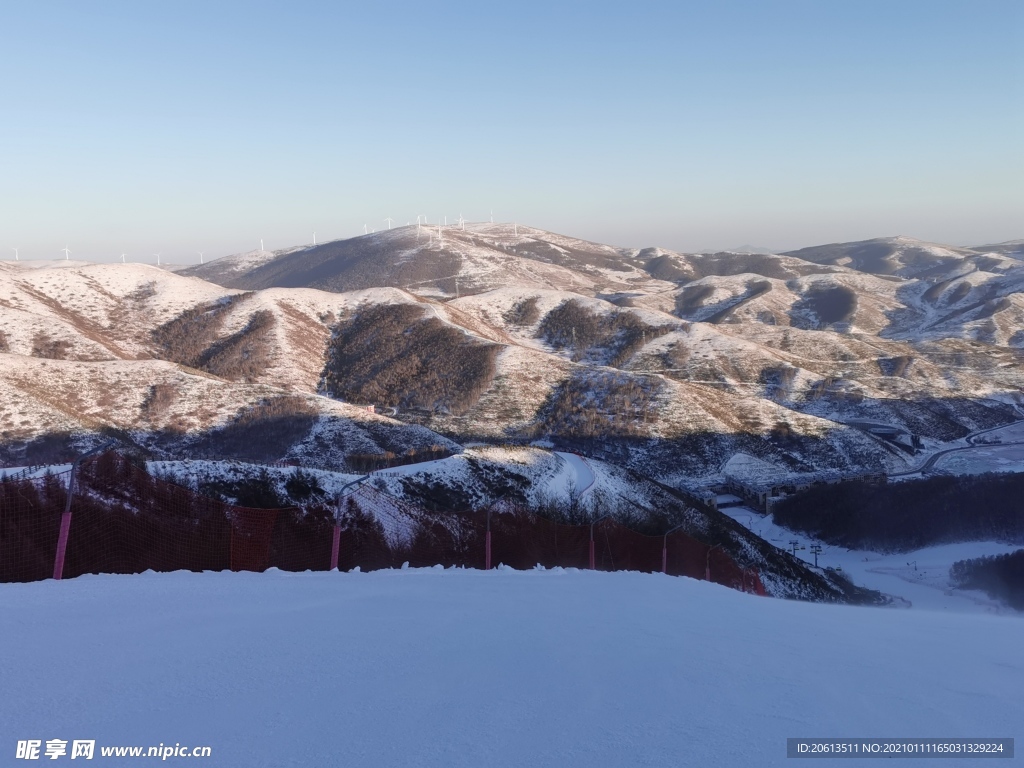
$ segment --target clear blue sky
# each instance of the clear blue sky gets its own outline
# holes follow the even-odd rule
[[[268,248],[354,235],[390,216],[403,224],[417,215],[506,219],[615,244],[694,250],[752,244],[781,248],[899,234],[963,245],[1024,236],[1024,2],[907,1],[651,2],[368,3],[252,2],[105,3],[7,2],[0,10],[0,257],[50,258],[67,243],[76,257],[110,260],[123,251],[136,259],[194,260],[254,248],[262,236]]]

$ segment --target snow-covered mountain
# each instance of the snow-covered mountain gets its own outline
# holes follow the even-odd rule
[[[837,264],[817,264],[789,254],[676,254],[662,249],[622,250],[513,225],[480,224],[447,228],[407,227],[324,245],[232,257],[176,274],[147,265],[0,264],[1,347],[5,446],[24,445],[51,435],[103,429],[134,430],[139,439],[214,432],[271,401],[334,418],[427,428],[432,441],[553,439],[583,444],[669,482],[712,482],[735,452],[759,456],[783,474],[821,469],[901,471],[918,463],[914,453],[850,425],[867,419],[891,425],[930,447],[1017,417],[1021,398],[1024,313],[1024,266],[1000,253],[965,255],[963,249],[928,251],[946,267],[945,277],[924,279],[870,274]],[[279,449],[312,460],[306,433]],[[894,254],[921,254],[922,245],[897,239]],[[323,463],[344,462],[344,452],[325,450]],[[375,416],[339,401],[379,407]],[[198,277],[199,272],[239,287],[224,287]],[[315,283],[323,288],[277,285]]]
[[[843,266],[871,274],[907,277],[925,277],[937,274],[943,274],[946,270],[959,264],[966,258],[979,255],[974,250],[930,243],[905,236],[897,236],[846,243],[839,243],[810,247],[788,252],[788,255],[813,263]]]

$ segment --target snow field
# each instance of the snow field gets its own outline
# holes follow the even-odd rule
[[[628,765],[785,766],[787,736],[1021,736],[1024,621],[1015,617],[831,606],[758,598],[704,582],[658,575],[564,571],[462,571],[437,568],[366,573],[191,573],[89,576],[69,581],[3,585],[0,596],[6,631],[0,637],[0,748],[10,754],[18,738],[95,738],[98,745],[175,743],[211,745],[215,766],[623,766]]]
[[[724,507],[721,511],[778,548],[789,551],[791,542],[796,540],[801,548],[796,555],[811,566],[815,561],[810,547],[816,544],[823,548],[817,560],[821,567],[839,568],[857,585],[880,591],[895,598],[897,606],[932,611],[948,611],[1015,615],[1024,620],[1024,616],[979,591],[953,589],[949,581],[949,569],[956,561],[1010,553],[1022,548],[1018,545],[996,542],[972,541],[932,546],[908,552],[887,554],[864,550],[855,550],[829,544],[802,533],[778,525],[771,515],[763,516],[747,507]]]

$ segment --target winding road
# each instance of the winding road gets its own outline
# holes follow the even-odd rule
[[[555,452],[566,464],[571,473],[574,475],[574,483],[578,499],[582,497],[591,490],[595,482],[596,478],[592,470],[584,459],[577,454],[564,452]]]
[[[979,436],[1012,428],[1022,430],[1022,422],[1013,422],[1013,423],[975,431],[967,435],[965,439],[968,445],[950,448],[939,451],[928,457],[919,467],[901,472],[895,473],[890,473],[889,477],[903,476],[929,472],[940,459],[949,454],[967,451],[983,449],[989,450],[996,447],[1024,446],[1024,440],[1017,440],[995,443],[979,443],[975,442]]]

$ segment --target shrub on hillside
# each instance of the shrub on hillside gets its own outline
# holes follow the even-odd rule
[[[201,482],[198,489],[200,494],[232,504],[244,507],[262,509],[277,509],[287,506],[288,501],[279,494],[272,479],[266,469],[261,469],[256,477],[231,480],[220,479]]]
[[[889,358],[879,358],[877,362],[881,373],[885,376],[898,377],[904,377],[915,360],[914,356],[897,356]]]
[[[557,387],[540,413],[539,428],[548,434],[571,438],[589,438],[633,436],[646,434],[648,423],[656,420],[656,397],[662,386],[658,378],[599,371],[579,371]]]
[[[503,314],[503,319],[511,325],[520,326],[531,326],[537,322],[540,318],[540,310],[538,304],[538,297],[529,297],[518,302],[511,308]]]
[[[60,339],[54,339],[45,333],[39,332],[33,337],[32,344],[31,355],[35,357],[58,360],[62,360],[67,359],[68,353],[72,346],[70,342]]]
[[[178,395],[178,389],[173,384],[153,384],[142,404],[142,415],[151,422],[158,421],[165,415],[176,400]]]
[[[765,396],[778,402],[786,401],[791,397],[798,370],[797,368],[787,365],[763,368],[760,375],[760,382],[764,386]]]
[[[317,476],[297,466],[285,482],[285,489],[290,499],[297,501],[304,501],[315,496],[321,496],[324,492]]]

